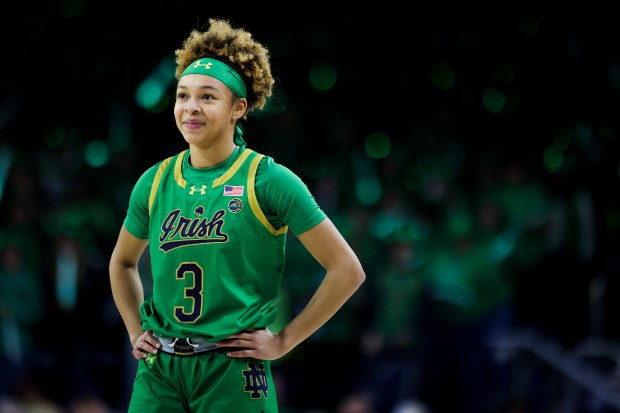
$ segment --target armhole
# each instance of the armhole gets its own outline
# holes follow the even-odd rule
[[[167,167],[175,156],[171,156],[163,161],[158,168],[156,173],[152,184],[149,198],[148,209],[150,216],[151,209],[155,199],[157,192],[159,186],[164,172]]]
[[[284,226],[279,229],[275,229],[271,223],[268,220],[260,208],[257,199],[255,191],[255,181],[256,173],[260,160],[265,156],[261,154],[257,154],[251,162],[248,175],[248,197],[251,209],[259,221],[274,235],[281,235],[287,233],[288,229],[288,226]]]

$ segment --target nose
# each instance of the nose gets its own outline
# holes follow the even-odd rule
[[[189,113],[197,113],[200,109],[200,107],[194,99],[189,99],[185,106],[185,111]]]

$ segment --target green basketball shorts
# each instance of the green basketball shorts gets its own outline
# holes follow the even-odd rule
[[[164,412],[169,413],[229,413],[233,412],[246,413],[278,413],[278,407],[271,369],[271,362],[249,358],[230,358],[222,350],[214,350],[186,357],[173,355],[162,352],[139,361],[131,398],[128,413]]]

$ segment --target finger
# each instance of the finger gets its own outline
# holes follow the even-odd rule
[[[239,343],[244,343],[248,340],[242,340],[238,338],[227,338],[216,343],[217,345],[225,347],[235,346],[239,346]]]
[[[147,339],[140,339],[136,344],[135,350],[140,351],[156,354],[158,352],[158,348],[161,347],[161,343],[158,342],[154,343],[150,343],[152,342],[145,340]]]
[[[251,350],[239,350],[235,351],[227,352],[227,356],[233,358],[252,357],[253,357],[254,352]]]
[[[233,345],[234,340],[223,340],[215,344],[219,347],[235,347],[235,345]],[[237,345],[236,347],[238,347]]]
[[[228,336],[226,339],[222,340],[222,341],[234,339],[238,339],[243,338],[248,336],[248,333],[238,333]]]
[[[254,341],[250,340],[244,340],[238,339],[236,340],[232,340],[226,343],[225,343],[224,347],[236,347],[244,349],[247,349],[256,347],[256,343]]]
[[[252,337],[256,332],[264,330],[265,329],[262,329],[250,328],[237,333],[232,335],[226,338],[243,338]]]
[[[160,348],[161,346],[161,344],[158,339],[153,336],[147,336],[143,339],[144,343],[156,348]]]
[[[137,349],[134,349],[132,352],[133,357],[138,360],[147,358],[148,356],[149,355],[145,352]]]

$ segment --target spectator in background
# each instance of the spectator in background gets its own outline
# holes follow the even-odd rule
[[[43,293],[39,277],[31,271],[24,261],[22,251],[13,245],[9,244],[2,249],[0,276],[0,398],[5,395],[15,395],[21,392],[23,383],[27,380],[33,361],[36,360],[37,351],[33,337],[33,328],[42,320],[44,306]]]

